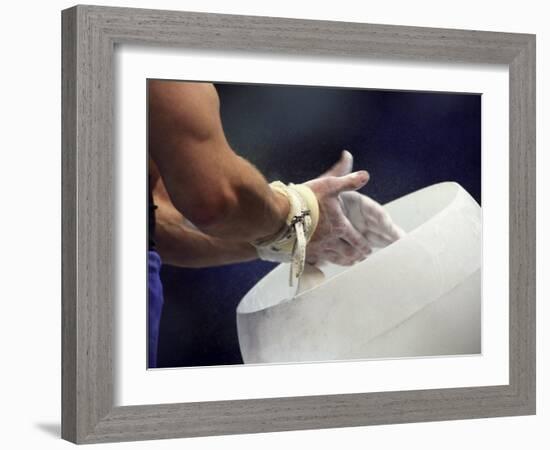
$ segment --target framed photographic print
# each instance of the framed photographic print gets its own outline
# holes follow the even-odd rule
[[[78,443],[168,438],[532,414],[535,410],[535,39],[534,35],[75,5],[62,13],[63,159],[62,438]]]

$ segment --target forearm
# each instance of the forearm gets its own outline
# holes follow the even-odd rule
[[[252,242],[258,239],[262,239],[275,234],[283,227],[289,211],[289,203],[287,198],[271,189],[263,176],[254,166],[244,159],[234,154],[234,162],[228,168],[226,176],[229,183],[230,195],[234,202],[230,201],[229,206],[219,220],[206,225],[203,229],[207,234],[234,240],[243,240],[247,242]]]
[[[196,229],[182,217],[169,201],[161,200],[157,197],[155,201],[158,207],[156,211],[155,241],[157,249],[164,263],[176,266],[196,268],[214,266],[249,261],[257,258],[256,250],[253,246],[245,242],[231,241],[207,235]]]
[[[158,164],[168,192],[175,207],[203,232],[211,236],[225,239],[249,242],[275,234],[283,225],[289,210],[288,199],[272,191],[264,177],[252,164],[235,154],[225,142],[187,142],[187,147],[191,146],[197,154],[209,155],[214,154],[214,158],[191,160],[181,157],[176,146],[173,155]]]
[[[157,224],[156,231],[156,241],[158,251],[164,263],[175,266],[197,268],[215,266],[250,261],[256,259],[257,255],[253,246],[245,242],[229,241],[207,235],[197,230],[192,230],[181,225],[171,224]]]

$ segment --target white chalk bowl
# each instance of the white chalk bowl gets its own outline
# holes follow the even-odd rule
[[[244,363],[298,362],[441,355],[476,354],[481,353],[481,207],[458,183],[445,182],[422,189],[384,205],[396,224],[406,231],[406,236],[389,246],[375,252],[362,262],[350,267],[327,265],[321,268],[325,276],[320,283],[298,294],[288,284],[288,264],[281,264],[260,280],[243,298],[237,308],[238,339]]]

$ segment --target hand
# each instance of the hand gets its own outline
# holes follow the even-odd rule
[[[309,181],[305,183],[315,194],[319,203],[319,221],[316,230],[307,247],[306,260],[307,264],[319,264],[323,262],[330,262],[341,265],[350,265],[363,259],[373,251],[367,240],[353,225],[348,218],[340,197],[342,193],[354,191],[361,188],[368,182],[369,175],[365,170],[351,173],[352,158],[350,152],[343,152],[341,160],[330,169],[318,178]]]
[[[365,259],[371,252],[373,248],[383,248],[404,235],[403,230],[393,223],[389,215],[380,204],[366,196],[354,191],[346,191],[339,194],[340,210],[348,221],[343,221],[345,225],[352,224],[353,231],[346,226],[343,234],[336,239],[327,239],[323,243],[312,240],[307,249],[307,263],[312,264],[319,264],[326,261],[342,265],[350,265]],[[341,158],[332,168],[320,176],[320,178],[333,177],[344,177],[350,174],[353,164],[353,156],[347,151],[343,151]]]
[[[345,192],[340,195],[342,207],[346,215],[355,228],[358,230],[372,248],[383,248],[404,236],[404,231],[393,222],[390,216],[384,208],[378,203],[367,196],[356,192]]]

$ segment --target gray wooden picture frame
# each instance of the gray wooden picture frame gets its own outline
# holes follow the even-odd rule
[[[76,6],[62,12],[62,418],[62,438],[77,443],[87,443],[308,429],[535,414],[535,35],[259,17],[90,6]],[[509,384],[496,386],[223,401],[127,406],[113,406],[113,335],[115,283],[114,240],[114,119],[113,56],[115,45],[128,43],[201,49],[357,58],[376,57],[431,61],[506,64],[509,69],[510,204],[509,351]]]

